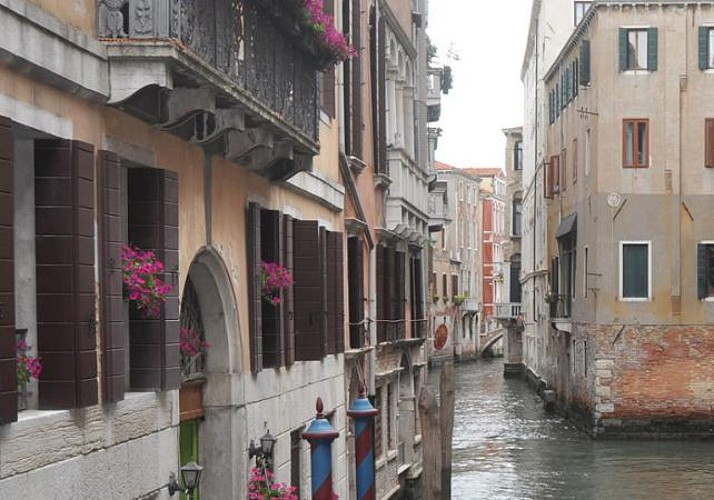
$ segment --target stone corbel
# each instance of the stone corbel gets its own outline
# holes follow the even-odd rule
[[[215,115],[211,115],[213,118],[212,128],[207,124],[203,125],[200,130],[196,129],[194,134],[191,138],[191,141],[202,146],[213,149],[212,145],[222,138],[229,130],[241,132],[245,130],[245,114],[242,110],[234,108],[226,108],[217,110]]]
[[[258,148],[253,151],[250,156],[247,167],[251,170],[256,171],[262,170],[279,160],[282,159],[292,160],[294,152],[292,142],[285,140],[275,141],[272,148]]]
[[[165,121],[158,126],[163,129],[170,129],[180,125],[183,121],[200,112],[216,113],[216,100],[214,92],[204,86],[203,88],[183,88],[172,90],[168,95],[166,104],[167,114]]]
[[[256,128],[249,128],[244,131],[230,130],[225,134],[225,147],[224,154],[226,158],[232,161],[239,161],[255,150],[261,148],[267,148],[272,149],[274,142],[274,135],[269,131],[263,128],[258,127]]]

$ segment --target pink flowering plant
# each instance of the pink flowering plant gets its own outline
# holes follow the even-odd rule
[[[144,318],[157,318],[160,313],[160,307],[174,286],[164,282],[159,276],[164,272],[164,264],[158,260],[153,251],[145,251],[125,244],[122,248],[122,273],[125,298],[135,305]]]
[[[28,346],[25,340],[18,340],[16,345],[17,357],[16,355],[17,373],[17,383],[19,387],[29,382],[31,378],[39,379],[42,371],[42,365],[39,358],[27,355]]]
[[[280,294],[281,290],[285,289],[294,283],[291,273],[284,267],[276,263],[261,261],[262,296],[266,301],[275,306],[279,305],[282,301]]]
[[[329,55],[327,66],[344,61],[349,58],[357,55],[356,51],[348,42],[344,35],[335,27],[333,17],[324,12],[323,0],[303,0],[304,4],[303,17],[305,22],[312,32],[316,35],[320,45]]]
[[[275,482],[273,473],[268,469],[260,469],[256,467],[251,469],[251,474],[248,485],[248,500],[255,500],[277,499],[284,500],[299,500],[295,492],[296,488],[283,483]]]
[[[183,372],[189,372],[193,363],[200,357],[205,354],[210,345],[207,341],[203,339],[199,331],[195,329],[185,328],[181,328],[180,333],[179,346],[181,358],[181,366]]]

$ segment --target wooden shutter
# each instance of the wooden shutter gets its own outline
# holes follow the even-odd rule
[[[414,304],[413,309],[415,312],[413,319],[420,320],[424,319],[424,295],[422,275],[422,266],[420,257],[416,257],[413,259],[413,263],[412,279],[414,283]],[[426,323],[419,321],[414,323],[415,327],[413,336],[418,338],[422,337],[426,327]]]
[[[619,28],[619,68],[621,72],[626,71],[628,68],[628,30],[625,28]]]
[[[283,348],[283,316],[282,305],[273,305],[265,299],[261,300],[262,320],[261,340],[262,344],[262,368],[273,368],[281,365]],[[274,262],[282,265],[283,245],[282,217],[278,211],[261,209],[260,234],[261,247],[260,260],[268,262]]]
[[[284,356],[283,363],[287,366],[291,366],[295,360],[295,332],[294,309],[294,287],[289,287],[284,294],[283,311],[285,316],[284,323],[284,339],[283,343],[284,349]],[[294,277],[294,241],[293,218],[288,215],[283,215],[284,241],[284,265]]]
[[[327,318],[328,354],[344,352],[344,312],[343,287],[344,283],[343,272],[343,234],[340,232],[335,232],[327,231],[327,246],[326,250],[327,254]]]
[[[707,288],[708,274],[707,269],[708,259],[707,244],[697,244],[697,296],[700,300],[707,297]]]
[[[90,406],[98,403],[94,246],[94,158],[92,146],[78,141],[58,140],[37,140],[35,145],[36,251],[38,353],[43,363],[43,372],[39,382],[39,405],[41,409],[65,409]]]
[[[320,250],[317,221],[311,221],[293,220],[293,252],[294,270],[295,338],[295,346],[296,360],[300,361],[321,360],[324,354],[324,346],[321,335],[321,326],[323,322],[322,277],[320,265]]]
[[[331,118],[335,118],[336,107],[335,103],[336,99],[335,90],[335,66],[331,66],[322,73],[322,110]],[[325,0],[323,3],[323,11],[328,17],[330,22],[334,22],[334,0]]]
[[[262,296],[261,271],[260,267],[261,257],[261,211],[259,205],[255,203],[249,203],[246,221],[247,235],[247,254],[248,260],[247,264],[249,283],[250,349],[251,371],[256,373],[262,370]]]
[[[350,237],[348,240],[348,286],[349,294],[348,299],[349,303],[350,341],[350,347],[354,349],[363,347],[364,341],[362,333],[365,326],[357,324],[364,320],[364,286],[363,263],[363,247],[361,237]]]
[[[328,254],[328,231],[323,227],[319,227],[319,247],[320,255],[319,259],[321,280],[321,291],[322,302],[321,306],[322,312],[321,318],[320,333],[324,354],[334,354],[336,349],[333,330],[334,318],[331,313],[332,299],[328,296],[334,292],[334,285],[329,277],[330,265]]]
[[[126,216],[122,208],[121,169],[119,156],[107,151],[101,151],[99,157],[99,178],[100,192],[98,197],[100,205],[100,283],[102,340],[103,350],[103,396],[105,401],[114,402],[124,399],[125,378],[125,353],[128,324],[124,316],[121,249],[124,242],[123,228]]]
[[[376,8],[372,4],[369,11],[369,37],[370,65],[369,69],[370,75],[370,84],[371,94],[370,98],[371,104],[372,136],[373,148],[372,146],[373,160],[376,171],[380,172],[379,150],[380,138],[379,122],[380,118],[379,93],[380,88],[379,79],[380,72],[379,55],[378,29],[377,25]]]
[[[551,161],[545,163],[544,168],[544,197],[547,199],[553,199],[553,161],[551,157]]]
[[[406,254],[397,250],[394,254],[394,273],[395,295],[395,315],[394,319],[405,319],[406,293],[406,276],[405,278]]]
[[[455,296],[459,294],[459,279],[458,275],[453,275],[451,276],[452,280],[452,296]]]
[[[377,333],[378,343],[386,341],[386,324],[382,320],[387,319],[387,288],[385,284],[388,280],[386,271],[386,255],[387,251],[386,247],[379,245],[376,249],[376,256],[377,306]]]
[[[165,266],[163,280],[173,286],[156,319],[146,319],[134,310],[130,310],[130,387],[136,390],[168,390],[178,388],[180,369],[179,346],[178,251],[178,178],[176,173],[160,169],[137,168],[128,170],[129,230],[129,243],[145,250],[152,250]]]
[[[658,67],[658,28],[647,28],[648,35],[647,39],[648,49],[647,69],[651,71],[656,71]]]
[[[362,158],[363,152],[363,115],[362,108],[363,104],[362,97],[363,90],[362,79],[362,41],[361,32],[362,28],[361,23],[362,18],[361,5],[361,0],[352,0],[352,46],[357,52],[357,56],[351,59],[351,81],[352,87],[351,98],[352,138],[351,151],[353,155]]]
[[[591,48],[589,40],[585,40],[581,42],[580,51],[580,57],[579,80],[580,85],[586,86],[590,84],[591,78]]]
[[[698,54],[699,70],[705,70],[709,68],[709,33],[712,28],[707,26],[700,26],[698,29]]]
[[[13,189],[14,184],[13,173],[14,139],[11,120],[0,116],[0,425],[12,422],[17,420],[16,344],[15,333],[14,274],[14,230],[13,226],[14,212]]]

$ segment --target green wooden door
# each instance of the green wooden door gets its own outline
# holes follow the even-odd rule
[[[199,463],[199,420],[181,421],[179,432],[180,446],[180,465],[183,466],[192,461]],[[183,500],[200,500],[200,494],[199,489],[195,489],[190,499],[186,495],[182,493],[180,497]]]

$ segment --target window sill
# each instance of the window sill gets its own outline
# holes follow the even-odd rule
[[[643,69],[639,69],[635,70],[627,70],[621,71],[621,74],[626,75],[637,76],[648,75],[656,72],[655,70]]]
[[[645,298],[624,298],[620,297],[622,298],[618,298],[618,301],[623,302],[651,302],[652,298],[651,297]]]
[[[28,422],[34,420],[51,417],[64,414],[68,414],[70,410],[49,410],[27,409],[18,412],[18,420],[14,423]]]

